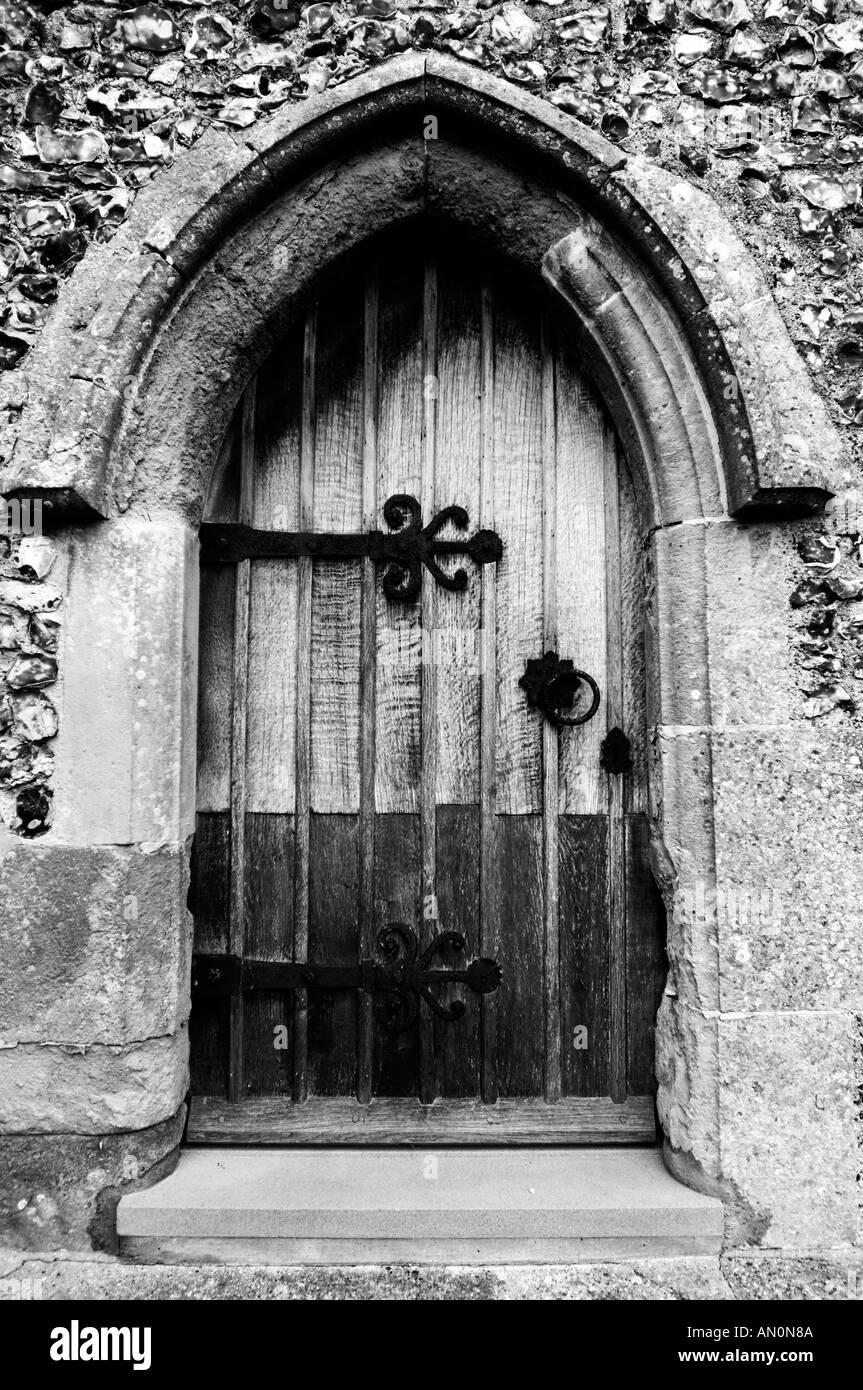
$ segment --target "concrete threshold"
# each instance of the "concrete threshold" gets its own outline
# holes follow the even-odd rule
[[[185,1149],[174,1173],[150,1188],[125,1195],[118,1204],[117,1223],[121,1252],[129,1258],[156,1263],[325,1264],[452,1264],[561,1263],[719,1254],[723,1221],[722,1202],[687,1189],[670,1176],[657,1149],[566,1148],[544,1149],[258,1149],[220,1148]]]

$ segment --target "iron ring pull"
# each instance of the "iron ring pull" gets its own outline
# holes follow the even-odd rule
[[[518,682],[525,691],[530,705],[539,709],[544,716],[558,728],[579,726],[587,722],[597,713],[600,702],[600,691],[597,683],[591,675],[575,667],[571,660],[560,658],[554,651],[548,651],[542,657],[528,660],[525,673]],[[562,711],[571,708],[576,694],[580,686],[586,686],[591,692],[590,702],[586,710],[577,715],[568,715]]]

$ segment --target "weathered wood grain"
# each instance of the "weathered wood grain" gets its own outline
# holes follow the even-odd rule
[[[190,1066],[190,1089],[195,1096],[210,1095],[226,1098],[228,1086],[228,1058],[229,998],[214,998],[195,1000],[189,1022]]]
[[[311,775],[310,806],[314,812],[353,813],[359,810],[359,726],[361,569],[357,562],[335,563],[326,561],[314,565],[311,629]],[[357,532],[362,524],[362,491],[364,435],[363,402],[364,307],[360,283],[342,283],[337,297],[332,294],[321,301],[318,311],[315,372],[316,414],[314,453],[313,530],[343,533]]]
[[[295,805],[295,750],[296,704],[295,655],[297,611],[297,567],[295,562],[256,561],[251,564],[249,634],[246,797],[247,810],[262,813],[292,813]],[[302,366],[302,333],[296,325],[259,371],[255,389],[253,460],[250,509],[252,525],[261,530],[294,529],[298,523],[299,489],[299,437]]]
[[[387,498],[400,492],[420,497],[424,400],[422,336],[424,260],[419,253],[404,260],[386,260],[381,264],[379,350],[378,476],[379,514]],[[417,812],[419,808],[419,777],[421,742],[421,689],[422,632],[419,606],[390,603],[383,594],[379,575],[377,586],[376,800],[377,812]],[[377,525],[384,527],[380,513]]]
[[[277,348],[259,370],[257,378],[255,422],[255,459],[253,523],[258,530],[298,530],[299,510],[300,437],[304,324],[302,320],[292,326]]]
[[[560,817],[560,860],[562,1080],[564,1094],[585,1096],[609,1093],[610,1015],[609,937],[607,915],[608,893],[608,819],[605,815]]]
[[[360,740],[359,735],[360,677],[361,576],[359,563],[325,563],[314,564],[313,595],[311,618],[311,772],[310,805],[313,812],[352,813],[359,810],[360,782]]]
[[[202,953],[219,954],[228,950],[230,907],[230,815],[225,812],[199,812],[196,817],[196,828],[192,848],[190,872],[189,905],[194,914],[194,949]]]
[[[481,685],[480,736],[480,947],[482,956],[498,960],[501,946],[497,905],[500,879],[495,853],[497,786],[497,566],[484,566],[481,577],[480,681]],[[481,435],[479,524],[484,528],[495,530],[494,295],[490,279],[485,275],[481,282],[481,404],[480,425]],[[481,1095],[487,1103],[494,1104],[498,1094],[496,1051],[496,1013],[499,1001],[497,993],[481,998]]]
[[[297,608],[298,602],[297,561],[286,560],[258,560],[251,562],[248,652],[246,806],[249,811],[264,813],[292,813],[295,808],[295,775],[297,708],[296,660]]]
[[[246,927],[244,945],[246,954],[254,958],[272,960],[291,960],[293,947],[292,898],[294,844],[293,818],[288,815],[246,813],[245,822],[245,858],[244,881]],[[275,991],[256,991],[244,997],[243,1039],[244,1051],[244,1085],[246,1094],[270,1094],[289,1095],[292,1087],[291,998]],[[288,1029],[287,1039],[276,1029]]]
[[[357,278],[349,282],[339,282],[338,293],[322,297],[317,311],[315,378],[315,412],[313,530],[325,532],[347,532],[359,529],[362,519],[362,465],[364,438],[363,392],[364,302],[362,281]]]
[[[439,806],[436,813],[437,857],[436,897],[439,930],[461,932],[466,944],[463,953],[448,949],[435,957],[435,966],[461,970],[473,958],[480,955],[480,858],[479,811],[476,806]],[[481,1000],[465,987],[456,985],[443,988],[439,993],[444,1005],[460,999],[465,1005],[465,1015],[453,1022],[433,1020],[434,1066],[434,1094],[448,1096],[474,1096],[479,1093],[481,1052],[480,1032]]]
[[[228,950],[230,905],[230,814],[226,811],[217,813],[199,813],[196,818],[196,829],[192,848],[189,895],[189,905],[194,917],[194,949],[203,953],[220,954]],[[195,1000],[190,1017],[191,1089],[200,1094],[226,1094],[228,1082],[229,1002],[228,998],[204,998]]]
[[[436,376],[438,385],[435,473],[429,513],[426,520],[447,506],[460,505],[468,512],[470,534],[479,527],[482,419],[480,289],[473,269],[445,260],[439,266],[439,338]],[[424,627],[425,656],[432,661],[436,676],[436,714],[437,748],[435,790],[437,804],[475,804],[479,798],[479,712],[480,694],[478,636],[480,624],[481,573],[468,561],[455,557],[442,561],[442,568],[451,575],[462,568],[468,577],[468,589],[454,593],[435,586],[433,627]],[[464,534],[450,523],[440,533],[443,538],[455,539]],[[424,586],[431,592],[431,580]]]
[[[609,975],[609,1092],[615,1101],[624,1100],[626,1093],[627,1050],[626,1033],[626,949],[627,929],[626,906],[625,813],[628,797],[629,773],[611,774],[600,768],[600,777],[605,779],[607,790],[608,845],[607,854],[607,908]],[[621,550],[619,508],[619,486],[615,440],[607,427],[603,430],[602,453],[604,464],[606,610],[606,691],[604,727],[608,730],[621,728],[624,722],[624,664],[621,623]]]
[[[376,614],[376,567],[369,557],[361,565],[360,664],[359,717],[359,798],[358,931],[360,955],[366,959],[371,958],[374,944],[374,854],[377,649]],[[376,263],[366,276],[364,301],[363,396],[362,523],[365,530],[377,526],[379,276]],[[373,999],[369,993],[360,990],[357,1001],[357,1067],[356,1094],[360,1102],[367,1103],[371,1098],[373,1059]]]
[[[655,1118],[652,1097],[639,1097],[618,1105],[606,1098],[566,1099],[550,1106],[541,1100],[501,1099],[493,1107],[476,1100],[440,1099],[428,1106],[403,1098],[377,1098],[369,1105],[361,1105],[351,1098],[311,1100],[303,1107],[287,1107],[277,1098],[251,1099],[233,1107],[217,1097],[199,1096],[193,1099],[188,1134],[191,1143],[258,1144],[338,1144],[355,1145],[397,1143],[412,1145],[502,1143],[517,1145],[568,1143],[600,1144],[656,1142]]]
[[[497,293],[494,308],[494,524],[504,543],[503,556],[497,567],[497,810],[511,815],[538,812],[542,805],[542,731],[539,717],[529,708],[518,683],[528,660],[541,655],[543,645],[541,362],[539,347],[539,316],[535,308]]]
[[[646,708],[645,629],[646,600],[644,569],[645,562],[641,523],[631,476],[624,456],[618,447],[621,575],[620,612],[623,658],[623,715],[621,727],[630,739],[633,769],[629,777],[629,808],[633,811],[648,811],[648,794],[647,721]]]
[[[311,660],[313,565],[309,556],[297,561],[298,584],[296,662],[297,716],[295,746],[295,862],[294,887],[294,961],[307,961],[309,908],[309,826],[311,779]],[[313,529],[316,402],[317,304],[306,313],[303,350],[299,523],[302,530]],[[305,989],[294,993],[293,1024],[293,1096],[295,1103],[304,1100],[307,1094],[307,1041],[308,1003]]]
[[[375,837],[375,898],[376,932],[393,922],[404,923],[416,930],[421,918],[421,905],[419,899],[421,856],[419,815],[383,813],[376,816]],[[374,1068],[373,1093],[377,1096],[396,1095],[417,1096],[419,1081],[419,1042],[417,1025],[400,1032],[391,1032],[386,1024],[392,1011],[392,1001],[377,994],[374,1000]]]
[[[248,659],[251,566],[249,560],[240,560],[235,567],[235,595],[234,606],[230,797],[231,844],[229,947],[231,954],[243,957],[245,937],[245,845]],[[254,426],[256,385],[254,381],[247,386],[242,405],[240,489],[238,519],[241,524],[248,524],[251,518],[254,481]],[[240,991],[230,997],[228,1098],[236,1102],[244,1092],[244,1070],[246,1051],[244,1044],[244,998]]]
[[[549,1103],[559,1099],[561,1087],[561,1061],[558,812],[560,796],[560,736],[557,728],[547,719],[543,725],[543,878],[544,888],[543,921],[544,1045],[544,1097]],[[555,363],[550,324],[544,316],[541,326],[542,390],[543,531],[542,536],[543,610],[543,651],[559,650],[558,613],[558,547],[557,534],[559,522]]]
[[[607,626],[605,488],[606,425],[602,411],[566,352],[557,352],[557,446],[558,470],[557,535],[558,652],[595,678],[601,691],[601,706],[595,717],[585,724],[567,730],[560,739],[560,809],[563,814],[595,814],[605,810],[606,790],[599,763],[600,747],[606,728],[604,713],[607,701]]]
[[[201,564],[199,627],[198,727],[197,805],[200,812],[226,811],[230,804],[231,715],[233,670],[235,575],[234,567],[226,564]]]
[[[649,867],[649,824],[646,814],[637,813],[627,816],[626,840],[627,940],[627,1054],[628,1090],[630,1095],[652,1094],[655,1090],[654,1043],[656,1018],[668,971],[668,963],[665,947],[665,913],[663,903]]]
[[[293,890],[295,841],[293,817],[289,815],[252,813],[247,812],[245,828],[245,948],[247,956],[258,959],[290,962],[293,958]]]
[[[470,955],[495,956],[505,972],[500,991],[482,1000],[452,986],[441,997],[466,999],[463,1019],[446,1026],[421,1007],[418,1023],[402,1034],[386,1029],[389,1001],[352,991],[257,992],[241,1001],[199,1000],[193,1014],[195,1087],[235,1100],[213,1128],[234,1142],[605,1142],[653,1139],[652,1105],[622,1098],[652,1092],[653,1027],[664,971],[660,905],[646,864],[646,801],[642,553],[632,484],[598,405],[566,343],[544,327],[540,303],[507,275],[418,242],[373,264],[364,278],[334,282],[261,370],[223,446],[208,505],[212,520],[253,519],[257,527],[351,532],[383,527],[382,502],[396,491],[419,497],[425,525],[441,507],[457,504],[504,540],[504,560],[479,571],[467,561],[444,561],[468,572],[468,590],[449,594],[424,573],[420,602],[396,605],[385,598],[374,561],[261,561],[204,566],[202,586],[198,836],[195,848],[196,950],[237,946],[261,959],[352,963],[379,954],[377,932],[390,921],[405,922],[427,942],[438,929],[462,932]],[[518,683],[527,661],[552,646],[596,677],[602,692],[601,711],[589,725],[559,732],[531,710]],[[631,739],[635,769],[625,780],[599,769],[600,738],[618,723]],[[274,1030],[286,1023],[289,1047],[273,1047]],[[573,1046],[578,1026],[587,1029],[587,1048]]]
[[[358,854],[358,816],[312,813],[310,819],[309,941],[307,958],[316,964],[354,963],[360,958],[357,913],[359,863]],[[356,1073],[357,991],[312,989],[308,992],[308,1087],[310,1094],[327,1095],[350,1094],[355,1087]]]
[[[418,932],[423,950],[437,928],[436,912],[427,910],[436,903],[436,795],[439,736],[438,670],[429,647],[429,637],[434,637],[437,607],[437,588],[424,579],[420,598],[423,650],[421,675],[420,855],[421,865],[420,898],[423,908],[421,919],[410,924]],[[434,391],[425,391],[422,438],[422,466],[420,496],[423,518],[427,520],[434,513],[438,428],[438,399],[440,388],[438,369],[438,274],[436,258],[429,257],[425,267],[423,305],[423,380],[436,382]],[[419,1097],[422,1103],[430,1103],[434,1095],[434,1068],[432,1023],[426,1010],[420,1010],[417,1023],[419,1038]]]
[[[495,1049],[499,1097],[538,1096],[543,1094],[544,1074],[544,901],[543,828],[541,816],[497,815],[495,851],[501,886],[497,901],[501,947],[499,962],[503,971],[496,1012],[497,1033]]]

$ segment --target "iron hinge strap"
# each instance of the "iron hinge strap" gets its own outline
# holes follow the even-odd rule
[[[272,961],[228,955],[197,954],[193,957],[192,992],[200,996],[218,996],[259,990],[280,991],[315,988],[325,989],[362,988],[371,991],[382,987],[385,976],[383,969],[371,961],[362,961],[355,965],[317,965]]]
[[[354,964],[325,964],[267,961],[228,955],[197,954],[193,957],[192,996],[223,996],[260,990],[285,991],[300,989],[359,989],[372,994],[383,993],[392,996],[398,1007],[393,1026],[406,1027],[415,1020],[420,999],[443,1021],[453,1021],[463,1015],[466,1006],[458,1000],[446,1004],[431,990],[433,985],[465,984],[474,994],[492,994],[500,985],[501,972],[496,962],[486,958],[472,959],[463,969],[432,967],[432,959],[444,949],[464,951],[465,939],[457,932],[440,932],[420,955],[418,937],[409,927],[395,922],[379,932],[378,943],[387,964],[364,959]]]
[[[383,577],[383,590],[390,599],[411,600],[419,595],[423,565],[440,586],[457,592],[467,587],[467,573],[461,568],[450,574],[441,569],[440,558],[466,555],[477,566],[496,562],[502,555],[502,542],[495,532],[481,529],[470,536],[445,540],[438,535],[447,523],[464,532],[469,524],[468,514],[462,507],[450,506],[437,513],[429,524],[422,527],[420,503],[411,495],[401,494],[390,497],[384,505],[384,519],[392,529],[388,533],[379,530],[350,534],[259,530],[246,525],[206,523],[200,527],[201,557],[206,562],[235,562],[246,559],[295,559],[301,557],[337,561],[367,558],[388,564]]]

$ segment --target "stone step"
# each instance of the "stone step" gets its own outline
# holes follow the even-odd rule
[[[117,1226],[123,1254],[140,1260],[284,1264],[433,1263],[449,1264],[565,1262],[713,1254],[721,1248],[722,1202],[687,1189],[670,1176],[657,1149],[278,1149],[186,1148],[174,1173],[152,1187],[123,1196],[118,1207]]]

